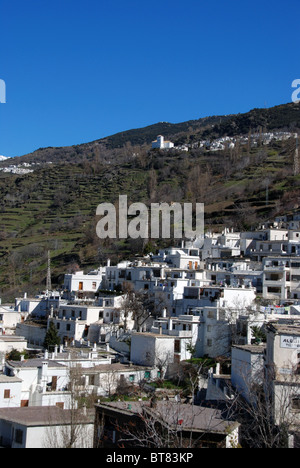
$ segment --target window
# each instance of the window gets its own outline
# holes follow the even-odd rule
[[[180,340],[175,340],[174,345],[174,352],[176,353],[180,353]]]
[[[209,339],[207,341],[207,346],[210,347],[212,346],[212,341],[213,340]]]
[[[66,326],[66,331],[70,331],[71,330],[71,326],[72,325],[68,324]]]
[[[95,283],[94,281],[92,284],[92,289],[96,289],[97,285],[96,281]]]
[[[95,384],[95,374],[91,374],[93,375],[89,375],[89,380],[88,378],[89,382],[89,386],[90,385],[94,386]]]
[[[10,397],[10,390],[8,389],[6,390],[4,390],[4,399],[9,399]]]
[[[268,287],[267,290],[268,293],[274,293],[278,294],[281,293],[281,288],[277,287]]]
[[[297,364],[296,373],[298,376],[300,373],[300,353],[298,353],[297,356],[297,362],[298,360]]]
[[[293,410],[295,410],[299,411],[300,409],[300,397],[298,396],[294,397],[293,397],[291,402],[291,406]]]
[[[23,442],[23,431],[19,429],[16,429],[15,434],[15,442],[18,444],[22,444]]]
[[[146,380],[150,380],[150,375],[151,377],[150,371],[145,371],[144,378]]]

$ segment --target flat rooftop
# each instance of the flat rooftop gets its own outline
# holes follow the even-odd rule
[[[152,408],[149,402],[110,402],[97,405],[98,408],[110,410],[133,416],[146,412],[149,416],[153,416],[156,420],[175,428],[179,430],[194,431],[198,432],[209,431],[210,433],[227,434],[229,429],[233,429],[239,426],[237,422],[224,419],[220,410],[175,402],[165,401],[158,401]]]
[[[65,425],[70,424],[72,416],[70,410],[66,410],[53,406],[45,406],[41,407],[37,406],[37,407],[0,408],[0,420],[4,420],[9,422],[18,424],[29,427],[56,425],[58,424]],[[76,418],[76,422],[83,424],[94,424],[94,410],[87,411],[87,414],[82,413],[78,421]]]

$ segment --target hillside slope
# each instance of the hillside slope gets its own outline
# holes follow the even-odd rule
[[[34,292],[45,286],[47,251],[51,251],[53,283],[60,285],[65,272],[97,266],[109,257],[115,262],[123,258],[149,251],[159,247],[155,242],[99,240],[96,235],[96,208],[102,201],[117,203],[119,194],[128,194],[129,203],[141,201],[147,204],[154,202],[204,202],[206,229],[220,230],[224,225],[247,230],[277,213],[296,210],[300,204],[300,176],[294,170],[295,139],[273,141],[266,145],[260,140],[254,145],[242,143],[238,138],[256,131],[282,130],[296,132],[300,126],[299,106],[287,104],[270,109],[256,110],[235,116],[214,117],[177,124],[160,123],[138,130],[133,130],[83,145],[65,148],[46,148],[14,160],[15,164],[22,162],[39,163],[30,174],[20,175],[0,172],[0,295],[4,299],[12,299],[17,294]],[[187,143],[192,144],[201,139],[212,139],[227,135],[237,137],[235,148],[216,151],[194,145],[186,152],[175,150],[168,152],[151,150],[151,142],[158,134],[163,134],[177,144]]]

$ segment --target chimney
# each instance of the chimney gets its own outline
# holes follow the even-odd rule
[[[45,385],[47,383],[48,369],[48,361],[43,361],[42,364],[42,373],[41,375],[42,385]]]

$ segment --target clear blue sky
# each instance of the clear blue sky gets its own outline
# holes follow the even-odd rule
[[[214,1],[192,0],[48,0],[0,0],[1,37],[0,58],[0,79],[5,80],[7,88],[7,104],[0,104],[0,154],[7,156],[23,155],[40,147],[72,145],[90,141],[128,129],[141,127],[161,121],[180,122],[210,115],[246,112],[255,107],[270,107],[291,101],[292,81],[300,77],[299,24],[300,0],[242,0],[218,0]]]

